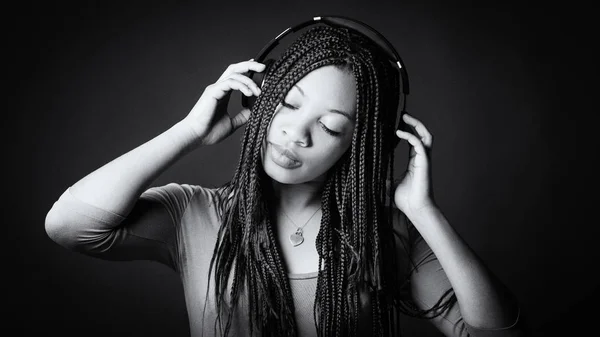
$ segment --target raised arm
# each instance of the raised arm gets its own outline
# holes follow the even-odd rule
[[[418,233],[419,241],[414,243],[412,254],[425,265],[411,274],[411,282],[416,302],[428,310],[441,295],[440,291],[452,290],[458,302],[453,309],[454,317],[470,327],[469,332],[472,336],[520,336],[522,324],[516,324],[519,320],[519,307],[516,299],[510,291],[494,274],[475,253],[449,223],[437,205],[433,194],[430,159],[433,137],[422,122],[410,115],[404,113],[403,120],[414,129],[416,135],[410,132],[398,130],[396,134],[401,138],[407,140],[410,145],[408,168],[394,188],[394,205],[406,215]],[[452,324],[452,333],[446,332],[450,336],[464,336],[455,332],[456,324]]]
[[[201,97],[187,116],[167,130],[145,143],[109,162],[87,175],[68,188],[48,212],[45,221],[46,231],[51,239],[68,249],[90,251],[91,247],[97,247],[95,253],[102,251],[102,247],[114,247],[106,241],[119,241],[119,236],[110,232],[125,223],[129,226],[138,226],[144,223],[165,223],[172,220],[171,216],[159,202],[143,201],[138,198],[158,176],[184,155],[202,145],[216,144],[230,135],[238,128],[245,124],[249,116],[249,110],[243,110],[232,118],[227,114],[227,102],[232,90],[239,90],[247,96],[260,94],[260,89],[247,77],[242,75],[250,70],[262,72],[264,65],[250,60],[229,66],[217,82],[206,87]],[[161,242],[160,229],[152,237],[157,242]],[[148,240],[140,242],[140,246],[149,245]]]

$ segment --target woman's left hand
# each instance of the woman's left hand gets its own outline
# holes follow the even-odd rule
[[[394,199],[396,206],[410,218],[412,215],[436,206],[433,196],[431,170],[431,154],[433,137],[421,121],[407,114],[403,114],[403,119],[406,123],[414,128],[419,137],[407,131],[396,130],[396,134],[399,138],[407,140],[411,145],[408,167],[401,179],[394,184]]]

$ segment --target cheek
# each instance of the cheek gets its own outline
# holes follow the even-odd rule
[[[344,154],[348,149],[350,144],[336,142],[336,144],[330,144],[329,146],[325,146],[319,151],[315,155],[315,164],[321,166],[333,166]]]
[[[330,151],[331,155],[337,158],[341,157],[344,153],[350,149],[352,141],[352,133],[346,133],[342,136],[337,138],[329,138],[329,142],[328,146],[331,148]]]

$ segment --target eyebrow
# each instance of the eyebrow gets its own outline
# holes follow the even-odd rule
[[[346,112],[335,109],[329,109],[328,111],[342,115],[352,122],[353,122],[353,120],[350,114]],[[305,94],[303,90],[296,84],[293,87],[297,89],[302,95],[303,96],[305,96]]]

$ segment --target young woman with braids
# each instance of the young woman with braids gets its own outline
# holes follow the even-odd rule
[[[247,76],[250,71],[262,72],[266,66],[251,60],[230,65],[216,82],[208,86],[190,113],[163,133],[88,174],[65,191],[48,212],[45,225],[49,238],[69,249],[107,260],[156,260],[172,268],[182,277],[192,336],[400,336],[401,316],[408,315],[427,319],[446,336],[522,336],[522,322],[517,301],[448,223],[432,196],[430,158],[433,137],[421,121],[407,114],[400,118],[415,131],[395,131],[398,98],[398,74],[370,41],[348,29],[319,26],[307,30],[283,52],[266,75],[261,89]],[[244,125],[239,164],[230,182],[216,188],[174,183],[150,188],[150,184],[173,163],[196,148],[220,142]],[[393,185],[394,143],[403,138],[412,146],[407,171]],[[226,105],[233,89],[257,99],[253,106],[230,118]]]

